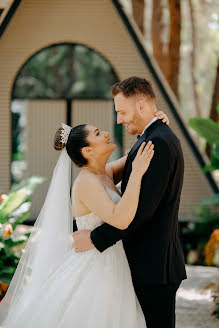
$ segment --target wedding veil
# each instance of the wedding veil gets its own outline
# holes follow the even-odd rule
[[[72,249],[73,240],[72,239],[72,227],[73,217],[71,207],[70,186],[71,188],[71,160],[67,153],[66,148],[63,148],[57,162],[46,198],[44,204],[36,221],[32,232],[23,251],[23,253],[11,282],[6,295],[0,304],[0,326],[9,315],[15,315],[30,301],[49,276],[59,265],[68,252]]]

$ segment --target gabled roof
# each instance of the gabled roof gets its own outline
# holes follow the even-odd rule
[[[167,83],[148,54],[146,49],[136,29],[129,18],[126,14],[119,0],[111,0],[115,7],[119,15],[137,48],[143,59],[145,63],[149,69],[161,92],[168,105],[182,132],[184,136],[191,148],[201,168],[205,167],[205,163],[198,149],[194,143],[185,125],[180,117],[176,102],[170,91]],[[3,34],[11,20],[22,0],[2,0],[3,4],[2,7],[0,4],[0,39]],[[207,172],[205,175],[211,187],[214,192],[219,192],[219,190],[211,174]]]
[[[3,34],[13,16],[21,1],[22,0],[1,0],[0,5],[0,39]]]

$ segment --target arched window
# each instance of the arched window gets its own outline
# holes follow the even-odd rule
[[[13,99],[71,99],[75,98],[84,99],[110,99],[110,86],[118,80],[116,75],[111,65],[105,58],[95,51],[83,45],[75,44],[58,44],[43,49],[34,55],[23,65],[16,78],[13,89],[12,96]]]
[[[12,93],[12,166],[12,183],[21,180],[25,175],[27,164],[26,158],[27,148],[26,126],[28,125],[26,100],[30,100],[34,101],[41,100],[62,100],[66,101],[66,123],[71,125],[73,112],[72,103],[74,108],[74,101],[83,100],[90,102],[100,100],[112,100],[110,93],[110,87],[119,80],[112,66],[106,58],[94,50],[84,45],[65,43],[61,44],[52,45],[37,52],[28,59],[19,71],[14,82]],[[112,102],[112,110],[114,113],[114,124],[113,129],[115,141],[119,147],[113,157],[116,158],[121,155],[122,143],[122,129],[121,125],[116,125],[116,117]]]

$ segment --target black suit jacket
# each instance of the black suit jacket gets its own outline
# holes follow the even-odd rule
[[[178,212],[179,208],[181,191],[183,182],[184,164],[183,155],[180,142],[170,128],[161,122],[161,120],[157,120],[150,126],[138,140],[129,153],[124,170],[121,189],[123,194],[126,188],[132,168],[132,163],[142,142],[151,140],[154,145],[155,153],[150,165],[142,180],[138,206],[134,220],[126,230],[119,230],[107,224],[102,225],[91,232],[91,238],[96,248],[101,252],[122,239],[124,247],[130,267],[134,284],[158,284],[177,283],[186,278],[184,258],[179,236]]]

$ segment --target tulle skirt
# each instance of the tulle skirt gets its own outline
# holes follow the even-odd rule
[[[32,299],[23,299],[8,317],[1,327],[7,328],[99,328],[145,328],[146,325],[144,317],[133,287],[130,270],[122,243],[120,240],[119,242],[102,253],[99,252],[95,249],[82,253],[77,253],[73,250],[67,254],[65,258],[57,270],[51,274],[47,280]]]

